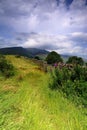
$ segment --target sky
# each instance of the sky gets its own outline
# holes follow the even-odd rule
[[[53,50],[61,54],[74,55],[80,56],[86,58],[87,58],[87,0],[0,0],[0,48],[9,47],[21,46],[27,48],[27,47],[31,47],[49,50],[49,51],[53,51]]]

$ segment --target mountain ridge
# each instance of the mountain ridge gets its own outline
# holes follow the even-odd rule
[[[0,48],[0,54],[9,55],[15,55],[24,56],[30,58],[34,58],[35,56],[39,56],[46,57],[50,52],[46,50],[42,49],[34,48],[26,48],[22,47],[18,46],[20,47],[12,47]],[[68,59],[71,55],[68,55],[60,54],[64,61],[67,61]],[[84,61],[87,61],[87,59],[84,59]],[[43,57],[42,59],[44,59]]]
[[[9,55],[16,55],[25,56],[31,58],[37,56],[35,55],[43,54],[47,54],[50,52],[42,49],[34,48],[30,48],[16,47],[7,47],[5,48],[0,48],[0,54]]]

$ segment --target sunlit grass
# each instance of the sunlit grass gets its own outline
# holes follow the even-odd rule
[[[0,79],[0,130],[87,130],[87,117],[84,113],[83,109],[81,108],[78,109],[73,103],[64,98],[63,94],[60,92],[51,90],[48,86],[49,79],[49,75],[39,70],[38,71],[38,66],[30,60],[22,58],[17,58],[14,56],[7,56],[7,59],[11,60],[12,62],[18,70],[17,71],[17,75],[9,79],[4,79],[2,76]]]

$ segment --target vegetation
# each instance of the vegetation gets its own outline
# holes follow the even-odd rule
[[[38,60],[41,60],[39,56],[35,56],[34,58]]]
[[[51,52],[50,52],[46,58],[47,63],[49,64],[53,64],[57,62],[63,62],[63,61],[60,55],[54,51],[53,51]]]
[[[73,101],[69,100],[71,98],[66,98],[65,95],[63,91],[59,91],[59,89],[56,89],[56,91],[53,90],[48,87],[49,85],[50,79],[52,82],[52,79],[48,73],[44,73],[37,64],[30,59],[27,59],[23,57],[18,58],[14,56],[6,56],[7,61],[11,60],[10,61],[17,70],[17,74],[13,77],[12,77],[5,79],[1,74],[0,77],[0,130],[87,130],[87,111],[86,109],[79,106],[79,110],[78,108]],[[68,75],[64,72],[65,76],[64,77],[68,79]],[[68,89],[70,84],[71,86],[71,83],[67,81],[68,87]],[[54,74],[58,70],[54,69]],[[61,71],[60,75],[61,73],[62,75],[62,69]],[[70,72],[69,70],[67,73]],[[61,85],[56,84],[59,86]],[[65,83],[65,78],[64,81]]]
[[[78,65],[79,64],[80,65],[84,65],[84,62],[82,58],[80,57],[75,56],[71,56],[71,58],[70,56],[67,62],[68,63]]]
[[[1,55],[0,56],[0,71],[5,77],[9,77],[14,75],[15,74],[15,70],[14,67],[10,62],[6,60],[5,56]]]
[[[76,105],[81,105],[81,104],[85,107],[87,107],[87,68],[84,68],[78,65],[76,66],[74,66],[70,71],[69,69],[65,67],[61,69],[57,68],[56,68],[52,74],[53,83],[49,86],[53,89],[57,89],[63,92],[66,96],[67,97],[73,101],[73,100],[78,103],[78,102],[80,103]]]

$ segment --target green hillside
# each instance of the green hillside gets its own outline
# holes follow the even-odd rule
[[[52,90],[48,87],[50,78],[49,74],[44,72],[43,71],[38,65],[30,59],[27,59],[23,57],[18,58],[14,56],[6,56],[7,60],[10,60],[17,70],[16,75],[10,78],[7,78],[3,77],[0,73],[0,130],[87,130],[87,115],[85,114],[87,110],[84,109],[80,107],[76,107],[74,103],[67,99],[66,99],[62,93],[58,91]]]
[[[15,55],[24,56],[29,58],[34,57],[37,55],[47,55],[49,52],[45,50],[34,48],[30,48],[16,47],[9,47],[7,48],[0,48],[0,54],[7,55]]]

